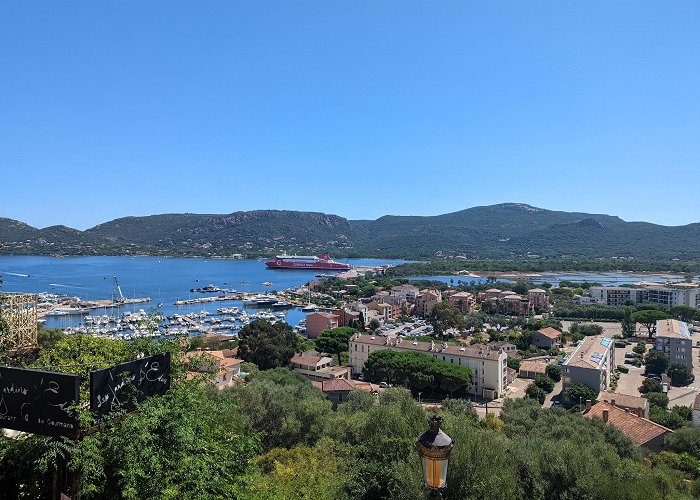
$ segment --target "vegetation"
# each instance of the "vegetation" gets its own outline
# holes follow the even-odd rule
[[[291,359],[299,348],[299,339],[291,327],[285,322],[278,322],[274,324],[264,320],[256,320],[242,328],[239,333],[239,347],[238,354],[243,360],[254,363],[262,370],[280,367],[287,367]]]
[[[672,385],[679,387],[688,385],[694,382],[694,376],[692,372],[686,365],[679,363],[673,363],[668,367],[667,371],[667,375],[671,377],[671,381]]]
[[[559,365],[551,364],[546,366],[545,375],[555,382],[560,382],[562,374],[562,369]]]
[[[323,331],[316,340],[315,346],[318,351],[328,354],[338,356],[338,364],[341,364],[341,354],[348,351],[348,346],[349,338],[358,331],[353,328],[345,327],[339,327]]]
[[[659,320],[666,319],[669,317],[667,313],[663,311],[655,310],[642,310],[636,312],[632,314],[632,320],[637,323],[641,323],[648,331],[649,338],[651,339],[655,329],[656,323]]]
[[[666,371],[669,365],[669,356],[665,353],[658,351],[653,350],[648,352],[644,358],[645,368],[645,373],[649,374],[651,373],[655,374],[660,375]]]
[[[427,320],[433,328],[436,335],[440,336],[445,335],[446,331],[453,328],[459,331],[465,328],[465,322],[463,314],[453,305],[447,301],[443,301],[436,304],[427,318]]]
[[[646,378],[642,381],[642,385],[638,389],[641,394],[654,393],[662,393],[662,385],[660,381],[650,378]]]
[[[438,391],[452,395],[457,392],[464,391],[468,392],[471,386],[471,370],[466,367],[456,366],[423,353],[406,351],[396,352],[386,349],[371,352],[363,370],[364,376],[372,382],[385,382],[396,385],[403,385],[415,392],[427,390]]]

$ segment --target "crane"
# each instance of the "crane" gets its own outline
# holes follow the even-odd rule
[[[114,282],[114,287],[118,293],[119,297],[114,301],[118,302],[123,302],[125,301],[125,297],[123,295],[117,276],[113,276]]]

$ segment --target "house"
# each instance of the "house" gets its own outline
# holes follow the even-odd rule
[[[549,299],[546,290],[537,288],[528,290],[528,298],[531,307],[539,310],[547,308],[549,305]]]
[[[646,398],[604,391],[598,395],[598,401],[602,401],[608,403],[624,410],[635,414],[640,417],[649,418],[649,402]]]
[[[435,289],[425,289],[420,291],[419,295],[417,296],[415,304],[416,308],[416,314],[421,317],[425,318],[431,313],[436,304],[442,301],[442,296],[439,290]]]
[[[297,354],[291,359],[290,363],[293,370],[305,376],[311,380],[335,379],[348,377],[348,367],[332,366],[332,358],[320,356],[315,353],[305,353]]]
[[[532,338],[532,344],[543,349],[549,349],[561,345],[562,341],[562,332],[559,331],[551,327],[547,327],[542,329],[535,331]]]
[[[573,384],[584,384],[597,392],[603,391],[610,386],[612,372],[615,367],[613,341],[609,338],[599,335],[597,336],[590,336],[580,341],[575,349],[562,365],[562,391],[566,396],[566,389]]]
[[[306,316],[306,329],[307,337],[312,339],[317,337],[325,330],[335,328],[339,326],[339,317],[335,314],[320,312],[314,312]]]
[[[669,354],[669,364],[678,363],[685,365],[692,371],[692,343],[690,331],[686,323],[676,320],[666,319],[657,321],[654,346],[654,350],[663,352]]]
[[[500,341],[496,342],[490,342],[486,345],[495,350],[499,350],[500,349],[504,351],[509,356],[513,356],[513,357],[517,356],[517,346],[513,344],[506,341]]]
[[[528,299],[511,291],[499,292],[499,295],[497,297],[485,295],[481,303],[482,310],[488,314],[526,315],[530,313],[530,303]]]
[[[240,367],[243,360],[235,358],[231,354],[232,350],[198,351],[185,352],[185,358],[187,362],[193,362],[195,371],[191,371],[187,373],[188,378],[194,377],[197,372],[214,374],[213,382],[219,389],[233,384],[235,379],[240,376]]]
[[[423,342],[404,340],[400,337],[394,338],[369,335],[362,335],[358,333],[352,336],[349,341],[349,364],[352,374],[361,373],[365,363],[372,352],[383,349],[389,349],[400,352],[407,351],[422,352],[439,360],[460,366],[469,367],[472,373],[472,380],[475,395],[479,395],[486,398],[494,399],[504,394],[508,385],[507,378],[507,354],[502,350],[491,349],[489,346],[478,344],[471,346],[450,346],[433,342]]]
[[[340,379],[336,379],[317,381],[312,381],[313,385],[324,393],[328,399],[332,402],[334,409],[339,404],[347,401],[351,390],[359,390],[377,394],[383,390],[376,384],[349,379]]]
[[[381,322],[397,319],[400,315],[400,310],[398,316],[395,316],[395,312],[393,306],[390,304],[378,302],[374,301],[367,304],[368,310],[372,311],[376,311],[381,318]]]
[[[518,374],[520,378],[534,379],[539,374],[545,375],[547,363],[541,361],[531,360],[526,360],[521,362]]]
[[[456,292],[449,296],[448,301],[463,313],[469,313],[473,312],[475,303],[475,298],[471,293],[467,292]]]
[[[602,402],[592,405],[590,399],[586,403],[586,408],[583,412],[583,416],[587,418],[592,418],[596,417],[600,419],[606,424],[616,427],[636,445],[642,447],[651,452],[658,452],[662,451],[666,435],[674,432],[672,430],[609,403]]]

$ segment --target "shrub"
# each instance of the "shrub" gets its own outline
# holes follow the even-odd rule
[[[663,393],[659,392],[650,392],[645,395],[651,406],[657,406],[665,409],[669,403],[669,399],[667,395]]]
[[[545,398],[546,400],[546,395],[545,391],[533,383],[531,383],[527,388],[525,392],[527,397],[538,401],[540,405],[544,404]]]
[[[642,355],[646,352],[646,344],[643,340],[637,343],[637,345],[631,350],[635,353]]]
[[[691,370],[686,366],[680,363],[673,363],[668,367],[667,373],[671,378],[672,385],[677,386],[685,386],[691,384],[694,380],[694,376]]]
[[[643,394],[650,393],[662,393],[662,385],[660,381],[653,379],[647,378],[643,380],[642,385],[638,388],[639,392]]]
[[[555,364],[551,364],[546,367],[545,375],[551,379],[555,382],[559,382],[561,379],[562,370],[560,366]]]
[[[628,373],[629,371],[628,367],[627,367],[623,365],[617,365],[617,370],[622,373]]]

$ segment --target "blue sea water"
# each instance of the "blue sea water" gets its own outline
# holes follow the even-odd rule
[[[267,269],[263,260],[244,260],[150,257],[74,257],[56,258],[40,256],[0,256],[0,274],[3,278],[2,291],[35,293],[46,292],[76,296],[89,300],[113,298],[114,289],[114,275],[118,278],[123,294],[128,297],[150,297],[153,302],[126,306],[129,310],[148,309],[162,303],[162,312],[167,315],[205,310],[212,312],[221,307],[241,306],[240,302],[219,302],[178,307],[174,305],[175,300],[203,297],[210,294],[190,293],[190,289],[203,287],[213,284],[223,288],[246,292],[263,292],[288,288],[301,285],[315,278],[316,271]],[[341,260],[356,266],[395,265],[405,261],[369,259]],[[73,326],[76,322],[75,318],[60,317],[48,319],[47,327],[62,327]],[[286,320],[291,324],[297,324],[305,315],[298,309],[291,309],[287,314]],[[272,282],[273,286],[265,287],[262,282]]]

